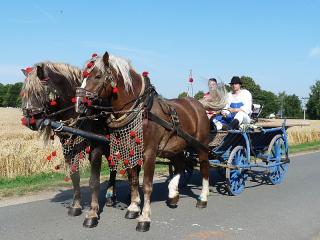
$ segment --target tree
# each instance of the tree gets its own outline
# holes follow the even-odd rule
[[[202,91],[198,91],[194,96],[195,99],[199,100],[203,98],[204,96],[204,92]]]
[[[22,87],[23,83],[19,83],[21,82],[13,84],[2,85],[0,89],[0,106],[9,107],[17,107],[21,106],[20,92],[21,92]]]
[[[286,117],[295,118],[301,118],[303,114],[302,115],[302,110],[301,101],[297,95],[293,94],[294,95],[286,95],[284,101],[284,113]]]
[[[179,98],[187,97],[188,96],[187,92],[183,92],[179,94],[178,97]]]
[[[310,119],[320,119],[320,80],[317,80],[315,84],[311,86],[311,92],[309,95],[309,99],[306,105],[307,110],[306,111],[307,114]]]

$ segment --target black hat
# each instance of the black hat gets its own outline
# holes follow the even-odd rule
[[[242,84],[242,82],[240,78],[241,77],[235,76],[233,76],[230,83],[229,82],[230,85],[235,84]]]
[[[217,83],[217,80],[214,78],[210,78],[209,81],[215,81],[213,82]]]

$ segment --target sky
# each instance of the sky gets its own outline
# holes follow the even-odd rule
[[[288,94],[295,94],[301,97],[308,97],[311,87],[320,77],[320,1],[271,0],[265,1],[254,0],[230,1],[200,0],[196,1],[186,0],[157,0],[141,1],[125,0],[67,1],[63,0],[47,1],[23,1],[11,0],[1,2],[0,29],[0,83],[6,84],[23,81],[24,77],[20,69],[44,61],[48,61],[68,63],[81,68],[93,53],[104,54],[104,52],[129,59],[137,72],[148,71],[152,82],[160,94],[168,98],[177,97],[179,93],[187,90],[189,73],[192,69],[194,93],[200,90],[206,91],[208,78],[213,77],[228,84],[234,75],[252,77],[262,89],[278,93],[284,91]]]

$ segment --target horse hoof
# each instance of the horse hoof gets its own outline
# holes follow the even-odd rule
[[[138,216],[139,218],[140,212],[128,211],[130,210],[128,210],[125,215],[125,218],[128,219],[136,219]]]
[[[114,206],[114,203],[115,205],[116,201],[115,197],[107,197],[106,200],[106,204],[104,204],[108,207],[110,207]]]
[[[96,217],[92,217],[94,218],[85,218],[84,222],[83,223],[83,227],[88,228],[92,228],[97,226],[98,224],[98,218]]]
[[[171,208],[176,208],[177,206],[177,204],[179,200],[179,195],[177,195],[177,196],[173,198],[169,198],[167,201],[167,206]]]
[[[198,208],[206,208],[207,206],[207,201],[204,201],[198,200],[196,206]]]
[[[149,231],[150,227],[150,222],[144,221],[146,222],[138,222],[136,229],[136,231],[140,232],[144,232]]]
[[[76,208],[70,207],[68,211],[68,215],[71,216],[78,216],[82,214],[82,209],[80,208]]]

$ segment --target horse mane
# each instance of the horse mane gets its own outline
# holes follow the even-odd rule
[[[43,80],[39,79],[37,75],[37,66],[42,67],[45,75],[49,77],[47,81],[51,81],[50,78],[54,81],[54,79],[59,79],[63,81],[66,88],[59,91],[66,94],[70,93],[68,87],[75,90],[79,86],[81,85],[82,77],[81,71],[79,68],[72,66],[68,64],[61,63],[45,62],[40,63],[34,64],[33,69],[28,75],[24,84],[22,88],[23,95],[22,96],[22,101],[27,102],[33,97],[37,101],[43,105],[47,104],[48,98],[48,94],[46,91],[46,87],[47,83]],[[45,127],[40,133],[43,137],[44,142],[48,144],[51,133],[51,127]]]
[[[124,81],[125,89],[127,91],[129,91],[129,89],[132,89],[132,79],[130,74],[130,70],[131,70],[135,71],[132,66],[129,60],[119,57],[113,55],[109,55],[109,62],[112,67],[116,70],[117,74],[120,74],[122,77]],[[96,67],[104,74],[106,69],[105,68],[104,63],[102,57],[98,56],[95,63]]]
[[[25,82],[22,88],[23,94],[23,99],[28,99],[33,96],[40,102],[44,104],[47,100],[47,94],[45,90],[45,85],[43,81],[37,76],[37,69],[36,71],[37,66],[41,66],[45,72],[49,75],[55,74],[66,81],[71,87],[75,87],[80,86],[82,80],[81,71],[79,68],[72,66],[68,64],[60,63],[54,63],[49,61],[47,62],[43,62],[35,64],[31,73],[27,77]]]

